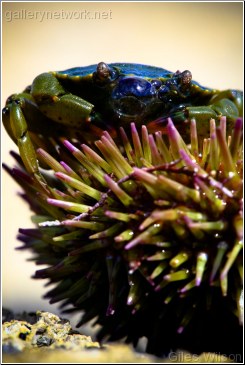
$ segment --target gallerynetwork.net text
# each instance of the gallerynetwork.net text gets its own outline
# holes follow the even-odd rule
[[[39,22],[43,22],[45,20],[108,20],[112,19],[112,12],[110,9],[106,11],[90,11],[86,10],[72,11],[63,10],[55,11],[31,11],[24,9],[17,11],[6,11],[4,14],[6,21],[9,22],[21,20],[35,20]]]

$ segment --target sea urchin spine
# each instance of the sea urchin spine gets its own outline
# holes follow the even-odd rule
[[[158,132],[149,136],[146,126],[142,126],[140,137],[134,124],[131,125],[131,137],[121,128],[121,144],[117,145],[106,131],[95,144],[96,148],[83,144],[80,149],[77,144],[66,140],[59,144],[60,163],[42,149],[37,150],[37,157],[54,171],[54,175],[43,170],[49,192],[49,196],[32,184],[32,179],[22,171],[15,169],[15,178],[26,191],[26,198],[37,215],[33,219],[38,225],[36,229],[21,229],[19,239],[25,243],[21,248],[30,248],[35,254],[34,260],[39,264],[46,264],[47,268],[37,271],[34,278],[49,278],[51,284],[56,283],[55,287],[45,295],[52,302],[63,301],[62,306],[73,305],[71,310],[85,310],[79,325],[93,318],[102,326],[98,338],[118,339],[126,336],[128,341],[136,343],[141,336],[148,337],[148,351],[159,353],[183,345],[179,336],[186,332],[192,342],[190,349],[195,351],[236,351],[235,347],[226,348],[227,344],[224,339],[216,340],[216,345],[210,346],[206,334],[208,325],[214,337],[227,328],[233,330],[241,318],[240,305],[242,284],[242,119],[237,119],[232,137],[226,138],[226,118],[222,117],[218,128],[214,120],[210,120],[210,138],[204,139],[202,146],[198,146],[198,139],[195,120],[191,121],[190,146],[186,144],[170,119],[167,126],[167,137]]]

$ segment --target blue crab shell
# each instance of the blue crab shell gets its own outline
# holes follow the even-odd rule
[[[187,93],[180,93],[180,72],[174,73],[165,69],[153,66],[139,64],[123,63],[112,63],[108,65],[101,63],[108,68],[110,75],[105,82],[94,82],[98,72],[98,66],[96,64],[84,67],[76,67],[62,71],[52,72],[56,77],[63,84],[67,91],[77,95],[95,105],[95,110],[101,114],[104,122],[109,120],[114,124],[123,123],[124,125],[133,122],[140,123],[150,121],[156,119],[161,116],[168,116],[183,108],[188,105],[195,104],[195,99],[204,100],[211,97],[215,92],[215,90],[203,87],[196,82],[192,81]]]
[[[133,75],[141,77],[154,79],[155,78],[165,78],[170,76],[173,72],[166,70],[162,68],[146,65],[134,63],[112,63],[107,66],[118,69],[121,75]],[[57,76],[62,75],[67,75],[68,77],[72,77],[76,76],[80,77],[91,76],[95,71],[97,67],[97,64],[81,67],[76,67],[61,71],[57,71]]]
[[[111,63],[107,65],[111,68],[117,69],[121,77],[122,76],[134,76],[143,78],[147,79],[168,79],[175,73],[168,70],[158,67],[147,65],[135,63]],[[93,77],[92,76],[97,67],[97,64],[81,67],[76,67],[60,71],[55,72],[57,78],[63,78],[64,76],[72,79]],[[191,82],[196,85],[201,88],[199,89],[206,90],[212,90],[212,89],[201,85],[195,81]]]

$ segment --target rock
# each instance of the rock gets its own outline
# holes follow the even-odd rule
[[[73,330],[68,320],[64,319],[60,319],[57,315],[47,312],[36,311],[37,322],[31,323],[24,320],[18,320],[14,319],[4,322],[2,328],[3,363],[180,363],[193,362],[197,363],[226,362],[232,362],[232,360],[216,354],[205,353],[199,356],[183,351],[174,352],[169,354],[168,358],[162,359],[143,353],[139,353],[133,350],[131,346],[119,343],[115,344],[109,344],[102,346],[97,342],[93,342],[90,336],[81,335],[78,331]]]

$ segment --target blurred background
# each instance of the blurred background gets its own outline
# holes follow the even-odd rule
[[[172,71],[190,69],[195,80],[206,86],[224,89],[230,88],[243,89],[243,2],[200,3],[196,2],[184,3],[143,3],[139,2],[131,3],[101,2],[93,3],[81,2],[3,3],[2,9],[2,107],[4,106],[6,98],[13,93],[22,91],[40,73],[52,70],[60,70],[78,66],[84,66],[100,62],[130,62],[148,64],[162,67]],[[14,250],[19,244],[15,237],[19,228],[28,228],[32,226],[30,219],[31,213],[18,195],[20,189],[4,171],[2,177],[2,305],[15,311],[23,311],[48,310],[58,313],[58,308],[41,299],[46,290],[44,287],[45,281],[33,281],[31,276],[37,268],[33,262],[27,262],[32,253]],[[14,161],[9,155],[9,150],[18,150],[2,128],[2,161],[12,166]]]

